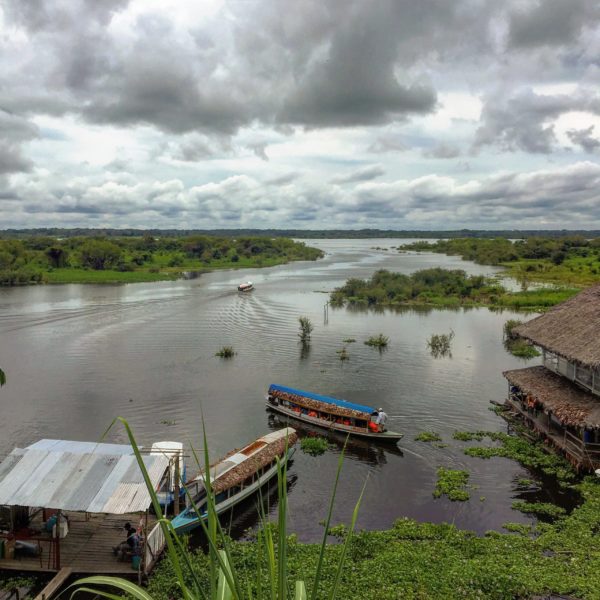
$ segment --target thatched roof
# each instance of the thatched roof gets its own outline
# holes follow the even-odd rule
[[[339,406],[331,403],[323,402],[300,395],[278,390],[270,391],[270,395],[281,399],[285,399],[309,410],[313,410],[344,417],[363,419],[368,421],[370,418],[370,413],[368,413]]]
[[[291,448],[296,442],[298,438],[297,433],[290,429],[291,433],[287,437],[282,437],[276,441],[269,444],[241,463],[232,468],[214,482],[211,481],[214,493],[218,493],[240,483],[249,477],[259,469],[269,464],[277,456],[282,457],[286,447]],[[230,453],[226,456],[231,456],[235,453]]]
[[[510,383],[520,388],[523,392],[533,395],[543,406],[544,413],[550,412],[565,426],[600,428],[600,398],[595,396],[542,366],[507,371],[502,373]]]
[[[514,332],[520,336],[534,343],[571,361],[593,368],[600,368],[600,284],[588,288],[569,300],[554,307],[546,313],[515,328]]]

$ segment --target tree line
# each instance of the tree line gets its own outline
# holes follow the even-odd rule
[[[38,236],[19,239],[0,239],[0,285],[15,285],[31,283],[42,283],[52,279],[51,275],[54,270],[81,270],[126,272],[143,270],[168,271],[175,272],[186,269],[214,268],[232,266],[259,266],[295,260],[314,260],[322,256],[322,251],[285,238],[247,237],[234,238],[199,235],[184,237],[160,237],[146,234],[140,237],[65,237]]]

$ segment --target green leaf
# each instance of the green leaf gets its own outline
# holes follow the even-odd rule
[[[71,597],[77,593],[83,590],[82,585],[92,585],[111,586],[139,600],[153,600],[153,598],[142,588],[134,583],[122,578],[106,576],[93,576],[91,577],[83,578],[72,584],[68,589],[72,587],[77,587]],[[120,597],[101,590],[92,590],[93,593],[97,593],[109,598],[120,598]],[[85,590],[90,592],[90,587]]]

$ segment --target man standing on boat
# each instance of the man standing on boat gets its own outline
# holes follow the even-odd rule
[[[387,422],[388,416],[383,410],[383,408],[379,408],[377,412],[378,412],[376,419],[376,423],[380,432],[386,431],[385,430],[385,423]]]

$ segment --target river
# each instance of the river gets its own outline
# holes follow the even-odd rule
[[[502,324],[515,313],[495,313],[486,309],[389,312],[363,312],[330,308],[328,322],[323,322],[327,293],[350,277],[368,277],[378,268],[407,273],[434,266],[465,269],[469,273],[494,274],[496,269],[430,253],[398,253],[394,247],[411,240],[357,240],[305,240],[327,252],[324,259],[263,269],[216,272],[192,280],[144,284],[36,286],[0,289],[0,363],[9,381],[0,391],[0,456],[44,437],[98,441],[115,416],[127,417],[141,445],[171,438],[200,449],[202,416],[206,424],[211,457],[218,457],[277,426],[264,409],[264,397],[270,383],[279,383],[385,408],[392,417],[389,426],[406,434],[396,449],[356,441],[347,448],[333,522],[349,522],[354,503],[368,478],[358,526],[366,529],[387,528],[399,517],[452,523],[482,533],[507,521],[530,522],[530,518],[511,509],[512,499],[530,497],[517,489],[517,479],[532,475],[508,459],[481,460],[463,455],[465,443],[452,440],[453,430],[506,430],[506,422],[489,410],[489,400],[502,401],[508,388],[501,371],[526,364],[503,350]],[[333,448],[319,458],[297,452],[289,473],[290,530],[302,540],[313,541],[320,537],[342,442],[332,437]],[[464,503],[432,498],[438,465],[469,470],[472,500]],[[452,357],[433,358],[427,349],[428,336],[454,330]],[[249,501],[231,516],[236,537],[257,524],[255,506]],[[308,354],[303,353],[297,337],[299,316],[309,316],[315,326]],[[362,344],[367,337],[382,332],[391,338],[388,350],[381,352]],[[426,429],[440,432],[446,447],[414,441],[415,434]],[[215,357],[216,350],[231,344],[237,353],[230,361]],[[534,495],[539,500],[557,500],[557,490],[548,487]],[[250,279],[256,287],[252,293],[238,294],[236,285]],[[115,426],[106,439],[126,443],[122,427]],[[336,352],[346,345],[350,360],[341,362]]]

